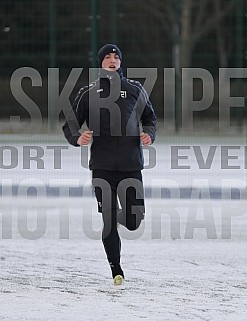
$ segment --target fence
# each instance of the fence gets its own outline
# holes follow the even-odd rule
[[[175,67],[178,71],[182,67],[198,67],[208,69],[216,78],[220,67],[245,67],[247,43],[246,32],[246,2],[242,0],[155,0],[151,1],[135,0],[69,0],[0,0],[2,28],[0,36],[1,86],[4,96],[1,102],[1,117],[9,117],[10,113],[27,116],[23,108],[20,108],[9,92],[9,81],[12,73],[18,68],[26,66],[37,69],[44,79],[43,90],[34,91],[33,95],[42,109],[42,113],[46,116],[46,85],[47,70],[50,66],[59,68],[62,84],[73,67],[97,67],[97,52],[100,46],[107,42],[117,43],[123,52],[123,67],[147,67],[158,68],[158,79],[152,94],[152,98],[160,116],[163,116],[163,69],[167,67]],[[80,80],[84,81],[88,76],[85,72]]]

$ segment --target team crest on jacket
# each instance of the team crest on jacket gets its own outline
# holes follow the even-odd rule
[[[122,90],[120,93],[120,96],[123,98],[127,98],[127,92]]]

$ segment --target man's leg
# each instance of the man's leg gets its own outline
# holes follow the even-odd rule
[[[144,202],[144,193],[141,170],[136,172],[128,172],[124,173],[123,178],[118,186],[117,193],[119,197],[120,203],[122,207],[122,210],[118,209],[117,216],[117,221],[131,231],[135,230],[140,226],[141,222],[144,218],[145,209]]]
[[[93,184],[96,197],[98,204],[98,211],[102,213],[103,222],[104,224],[102,234],[102,241],[104,246],[108,261],[110,265],[112,273],[113,278],[117,275],[125,276],[122,270],[120,265],[121,243],[117,228],[117,203],[116,184],[114,176],[110,171],[100,170],[93,170]]]

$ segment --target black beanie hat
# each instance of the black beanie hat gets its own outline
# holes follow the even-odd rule
[[[121,51],[116,45],[112,44],[105,44],[98,52],[98,56],[99,66],[101,69],[102,63],[102,62],[105,56],[110,53],[116,53],[119,57],[119,58],[122,62],[122,55]]]

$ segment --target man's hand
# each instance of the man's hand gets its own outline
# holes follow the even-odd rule
[[[141,142],[144,146],[149,145],[152,143],[151,138],[149,135],[149,134],[142,132],[140,135]]]
[[[78,139],[77,142],[77,144],[81,146],[82,145],[86,145],[90,143],[92,137],[92,133],[94,132],[90,131],[84,131]]]

